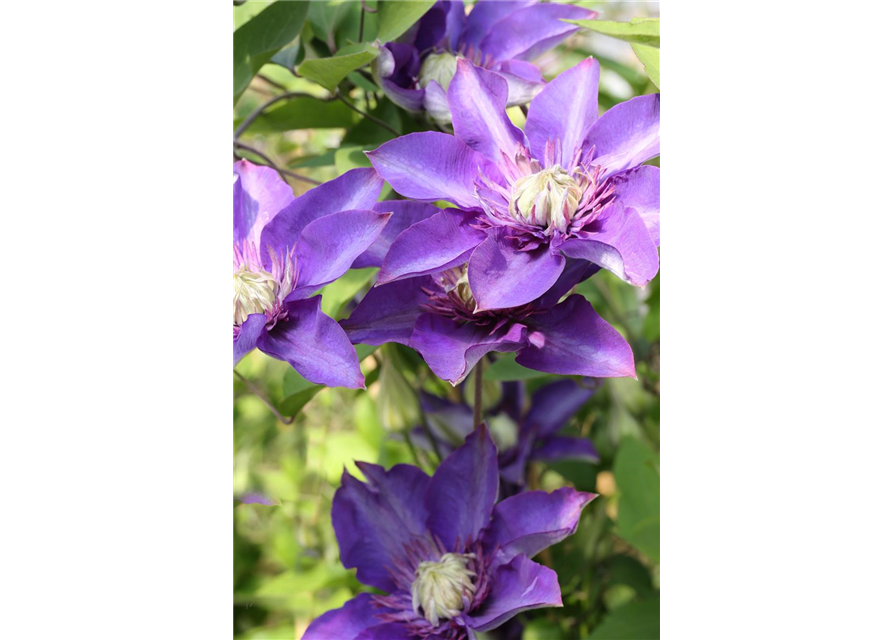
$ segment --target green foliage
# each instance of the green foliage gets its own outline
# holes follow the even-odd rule
[[[636,55],[643,64],[647,74],[657,88],[660,89],[660,49],[640,44],[632,44],[632,48]]]
[[[526,380],[545,377],[549,374],[526,368],[516,362],[516,354],[510,353],[500,357],[485,371],[484,376],[485,380],[502,381]]]
[[[277,51],[292,42],[301,31],[309,8],[309,2],[286,1],[281,0],[272,4],[236,30],[233,35],[233,48],[234,58],[233,65],[234,85],[233,90],[234,102],[241,96],[253,77],[264,64],[268,62]]]
[[[340,51],[333,57],[310,60],[305,60],[298,69],[299,74],[316,82],[330,91],[336,90],[340,82],[351,72],[367,64],[376,58],[378,54],[377,48],[371,45],[362,44],[352,45]]]
[[[628,22],[618,22],[603,20],[565,20],[565,21],[599,33],[629,42],[634,52],[644,66],[647,74],[657,88],[660,89],[660,19],[649,19],[635,18]]]
[[[618,530],[619,535],[631,543],[655,562],[660,562],[660,497],[659,462],[657,454],[643,441],[627,437],[622,443],[617,458],[614,471],[620,495]]]
[[[279,106],[268,109],[253,122],[246,131],[250,134],[262,133],[266,134],[283,132],[300,129],[307,129],[348,128],[356,124],[360,116],[350,109],[343,103],[339,101],[321,101],[310,96],[289,99]],[[234,128],[241,124],[243,118],[234,122]]]
[[[644,600],[627,604],[610,613],[605,620],[592,634],[588,636],[588,640],[654,640],[660,637],[660,598],[655,596]]]

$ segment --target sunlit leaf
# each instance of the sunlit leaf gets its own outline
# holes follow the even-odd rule
[[[630,22],[619,22],[600,20],[563,20],[566,22],[577,25],[596,32],[632,43],[645,45],[660,48],[660,19],[635,19]]]

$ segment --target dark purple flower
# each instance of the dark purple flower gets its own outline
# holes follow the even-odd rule
[[[490,432],[497,446],[500,475],[506,481],[515,485],[524,485],[528,460],[579,460],[596,463],[599,457],[591,441],[587,438],[558,435],[560,430],[593,395],[595,388],[591,381],[582,384],[566,379],[544,385],[533,393],[529,409],[523,410],[523,382],[503,383],[503,398],[485,417]],[[463,441],[474,429],[472,408],[463,403],[456,403],[422,392],[422,405],[430,431],[438,441],[441,448],[449,451]],[[427,448],[431,446],[427,435],[420,426],[411,433],[417,445]]]
[[[435,273],[462,262],[469,262],[469,283],[479,310],[505,309],[528,304],[549,290],[560,277],[570,257],[593,263],[638,286],[644,286],[659,270],[659,168],[641,164],[659,154],[660,94],[640,96],[619,104],[599,117],[597,105],[599,66],[591,57],[558,76],[531,102],[525,132],[513,125],[505,113],[507,85],[502,77],[461,60],[448,94],[456,136],[435,132],[414,133],[392,140],[368,154],[375,168],[399,194],[422,201],[446,200],[458,205],[407,229],[395,239],[383,263],[379,284]],[[437,251],[431,251],[431,240],[437,236]]]
[[[457,58],[466,59],[501,76],[507,82],[509,106],[528,103],[542,88],[544,83],[539,68],[528,61],[557,44],[577,30],[577,26],[566,23],[561,19],[589,19],[597,16],[597,12],[565,4],[539,3],[535,0],[509,1],[478,1],[467,16],[462,1],[439,1],[397,42],[385,43],[373,67],[374,74],[385,92],[393,102],[408,110],[416,111],[425,110],[440,123],[450,122],[450,112],[446,92],[457,69]]]
[[[364,483],[345,472],[333,502],[332,519],[344,566],[357,569],[357,579],[382,591],[387,595],[360,594],[341,607],[317,618],[303,635],[304,640],[399,640],[424,639],[460,640],[496,628],[523,610],[562,605],[556,572],[529,559],[575,532],[581,511],[596,495],[566,488],[550,493],[539,491],[521,493],[496,504],[498,488],[497,449],[483,426],[479,427],[438,468],[432,478],[416,467],[400,464],[387,471],[376,464],[356,463],[368,481]]]
[[[296,198],[289,187],[274,170],[242,160],[234,164],[234,314],[233,337],[234,364],[256,347],[272,357],[288,362],[303,376],[314,383],[363,389],[364,381],[355,350],[339,325],[320,311],[321,296],[311,297],[318,289],[340,277],[357,257],[370,246],[387,223],[390,214],[371,210],[381,190],[382,182],[372,169],[355,169]]]
[[[455,385],[464,379],[478,361],[489,352],[517,352],[516,362],[526,367],[550,373],[596,377],[635,377],[632,351],[620,334],[598,316],[584,296],[572,295],[558,305],[560,298],[592,270],[586,261],[571,261],[562,276],[544,296],[531,303],[506,309],[481,311],[468,285],[468,270],[461,255],[458,260],[447,261],[442,272],[394,281],[371,289],[342,325],[352,342],[374,345],[395,342],[415,348],[437,376]],[[443,257],[442,246],[451,244],[451,234],[461,232],[461,227],[443,228],[428,223],[452,223],[455,219],[423,203],[406,202],[402,216],[394,219],[395,227],[403,226],[415,216],[407,215],[411,211],[423,219],[409,228],[429,230],[424,248],[427,254]],[[363,264],[370,267],[378,264],[372,256],[365,255]]]

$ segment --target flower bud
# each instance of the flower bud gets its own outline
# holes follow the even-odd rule
[[[456,56],[448,52],[442,53],[433,53],[426,57],[422,64],[420,69],[419,82],[421,88],[425,88],[432,81],[437,83],[446,91],[457,70],[457,60]]]
[[[517,423],[505,414],[501,413],[488,419],[488,425],[489,431],[496,445],[498,452],[501,453],[517,445],[519,438],[519,429]]]

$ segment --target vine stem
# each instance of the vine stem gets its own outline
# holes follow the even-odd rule
[[[334,97],[344,103],[347,107],[379,126],[385,129],[394,135],[399,136],[399,132],[387,123],[372,115],[360,109],[354,105],[341,94],[340,91],[336,91]]]
[[[335,98],[321,98],[307,93],[297,92],[288,92],[275,96],[259,106],[247,116],[234,132],[234,140],[238,140],[241,136],[256,119],[267,109],[274,104],[282,100],[297,98],[302,97],[307,97],[325,102],[333,100]]]
[[[319,185],[322,183],[313,179],[287,170],[279,167],[267,156],[255,148],[238,141],[234,141],[234,147],[255,154],[264,160],[272,168],[277,171],[284,180],[289,176],[315,185]],[[234,152],[234,154],[238,159],[244,157]]]
[[[234,369],[233,372],[246,386],[253,393],[271,410],[279,421],[287,425],[294,423],[294,417],[286,417],[281,414],[270,400],[264,395],[262,391],[241,374]]]
[[[475,428],[482,422],[482,395],[483,373],[483,368],[479,362],[475,367],[474,374],[474,397],[473,418],[474,426]]]

